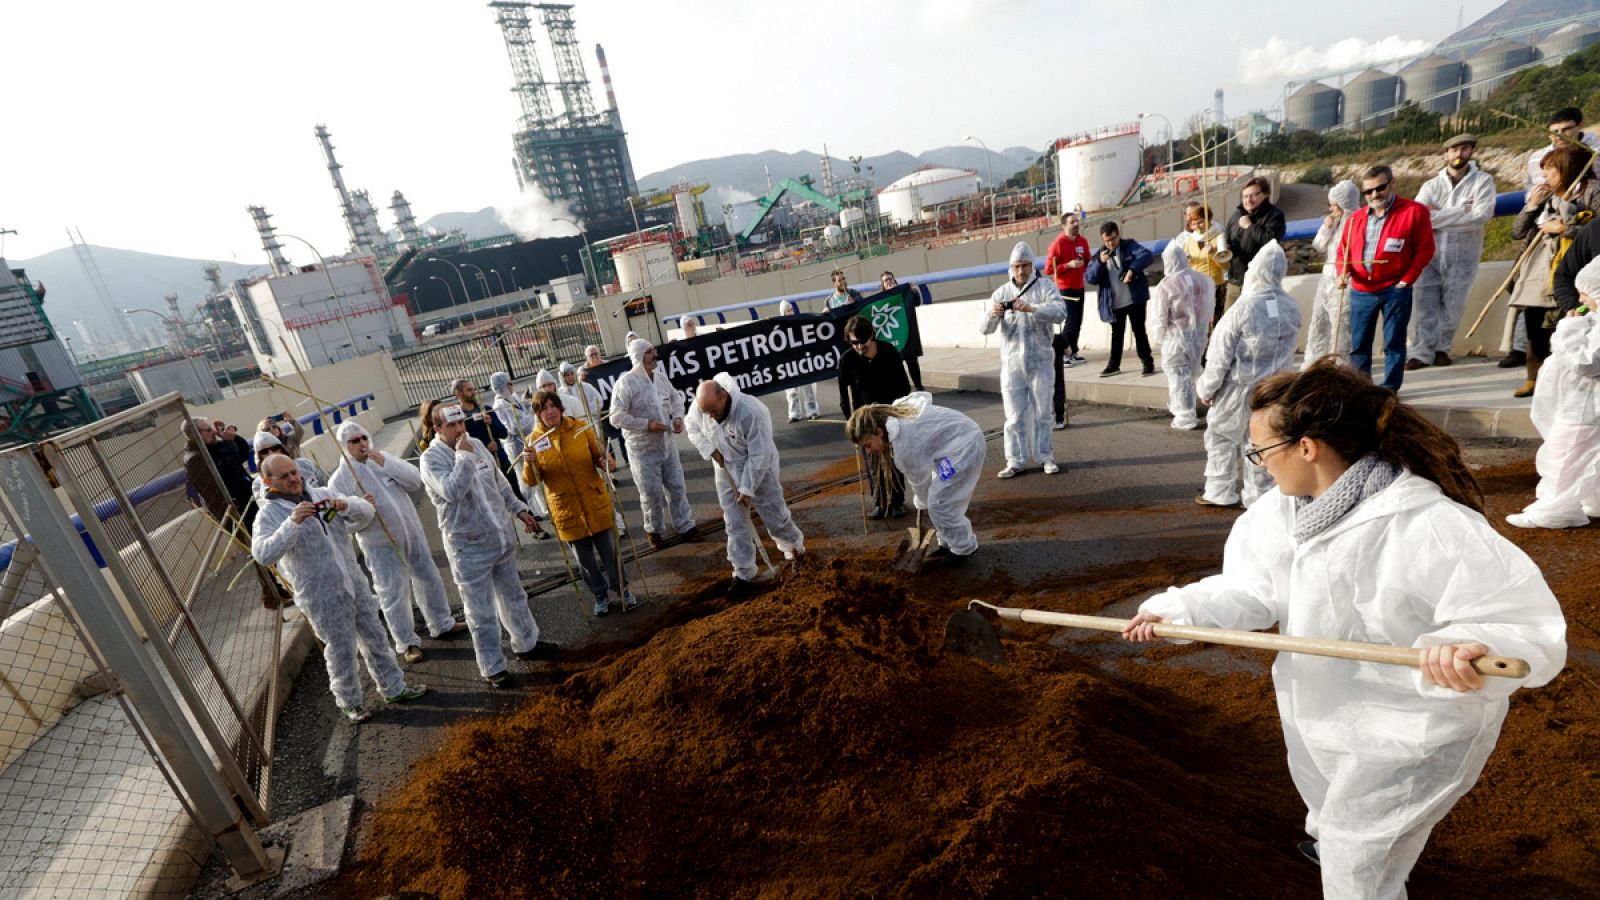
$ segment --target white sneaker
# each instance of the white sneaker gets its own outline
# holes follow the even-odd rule
[[[1057,474],[1060,470],[1059,465],[1053,461],[1048,461],[1043,464],[1043,473],[1047,475],[1052,475]]]
[[[1531,529],[1539,527],[1528,516],[1522,513],[1517,513],[1506,516],[1506,521],[1510,524],[1519,528]]]
[[[997,477],[1001,479],[1009,479],[1014,477],[1020,473],[1022,469],[1008,465],[997,473]]]
[[[1073,367],[1076,363],[1071,355],[1063,355],[1063,363],[1065,367]]]
[[[1065,430],[1068,426],[1067,422],[1063,420],[1057,420],[1053,426],[1053,430]]]

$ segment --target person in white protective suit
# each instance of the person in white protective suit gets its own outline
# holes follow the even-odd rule
[[[788,406],[788,421],[792,423],[805,419],[816,419],[819,414],[815,383],[809,383],[785,390],[785,396]],[[778,315],[783,316],[796,315],[799,310],[793,300],[785,300],[780,303]]]
[[[615,381],[610,404],[609,421],[623,433],[641,503],[647,539],[653,548],[664,546],[663,530],[670,515],[670,525],[688,542],[701,540],[687,496],[678,447],[673,435],[683,432],[684,397],[673,387],[662,367],[658,366],[655,347],[643,340],[635,340],[627,347],[634,367]]]
[[[514,462],[521,454],[525,436],[536,427],[536,420],[526,399],[515,393],[509,374],[504,372],[491,373],[490,384],[493,397],[491,409],[496,418],[507,433],[506,446],[507,459]],[[527,503],[537,518],[549,515],[540,497],[530,497]],[[540,376],[549,374],[541,370]]]
[[[1225,545],[1221,573],[1147,599],[1123,632],[1131,640],[1152,640],[1154,622],[1254,630],[1275,626],[1286,636],[1371,642],[1419,650],[1419,668],[1280,652],[1272,670],[1290,774],[1308,810],[1302,853],[1320,866],[1324,897],[1393,900],[1406,896],[1405,881],[1434,827],[1475,783],[1497,739],[1513,690],[1547,684],[1565,661],[1565,626],[1559,605],[1534,562],[1492,528],[1482,515],[1483,494],[1454,440],[1382,387],[1332,359],[1303,372],[1279,374],[1262,383],[1251,397],[1252,463],[1267,467],[1278,485],[1237,520]],[[1483,677],[1470,661],[1486,654],[1525,659],[1532,670],[1526,678]]]
[[[927,556],[927,560],[947,559],[952,563],[961,563],[978,549],[978,541],[966,513],[987,453],[985,436],[976,422],[958,411],[934,405],[928,392],[915,392],[890,404],[872,404],[855,409],[846,425],[847,438],[867,452],[888,459],[904,476],[918,510],[927,510],[937,534],[938,547]]]
[[[1351,337],[1345,291],[1338,286],[1338,267],[1333,256],[1344,243],[1341,238],[1350,214],[1362,206],[1362,196],[1355,182],[1347,179],[1331,187],[1328,192],[1329,210],[1313,240],[1313,248],[1324,258],[1312,306],[1311,319],[1308,323],[1303,368],[1308,368],[1318,359],[1331,353],[1347,356]],[[1342,312],[1347,317],[1341,322],[1338,318]],[[1336,340],[1344,346],[1335,346]]]
[[[1190,431],[1200,426],[1196,407],[1195,378],[1200,365],[1215,302],[1215,285],[1212,279],[1191,267],[1183,242],[1180,238],[1169,241],[1163,252],[1163,278],[1152,290],[1148,308],[1149,323],[1148,329],[1161,348],[1161,364],[1168,381],[1169,409],[1173,416],[1171,427]]]
[[[1449,355],[1483,252],[1486,225],[1493,216],[1497,193],[1494,177],[1471,160],[1478,139],[1472,134],[1459,134],[1444,144],[1446,164],[1439,174],[1423,184],[1415,199],[1428,208],[1434,232],[1435,254],[1414,285],[1406,368],[1414,370],[1433,365],[1450,365],[1453,361]]]
[[[356,421],[345,421],[335,432],[343,451],[341,462],[330,479],[329,488],[343,496],[369,496],[376,512],[372,521],[354,533],[365,557],[396,652],[408,663],[418,662],[424,657],[414,623],[413,600],[422,613],[429,636],[436,639],[464,632],[467,626],[453,617],[442,578],[435,564],[410,493],[422,489],[420,470],[408,462],[373,448],[369,431]]]
[[[1505,519],[1520,528],[1566,528],[1587,526],[1590,516],[1600,516],[1600,318],[1591,311],[1600,300],[1600,258],[1586,264],[1574,281],[1588,313],[1561,319],[1552,338],[1550,355],[1543,363],[1532,399],[1531,417],[1543,440],[1535,461],[1540,478],[1534,503]]]
[[[1052,448],[1052,399],[1054,388],[1053,326],[1065,321],[1066,310],[1053,279],[1039,277],[1034,271],[1032,247],[1025,242],[1017,243],[1010,254],[1010,279],[994,291],[981,321],[981,333],[987,335],[999,330],[1001,335],[1001,390],[1005,416],[1004,441],[1006,464],[997,477],[1010,478],[1022,472],[1032,461],[1041,464],[1045,475],[1059,472]]]
[[[1263,247],[1248,266],[1239,299],[1222,315],[1209,340],[1205,370],[1196,384],[1197,396],[1209,408],[1204,442],[1207,454],[1204,492],[1195,499],[1201,506],[1226,507],[1248,506],[1272,486],[1271,477],[1262,467],[1243,466],[1248,434],[1250,393],[1261,378],[1291,368],[1301,318],[1296,300],[1281,287],[1287,268],[1287,257],[1275,240]],[[1244,469],[1241,492],[1241,465]]]
[[[306,486],[294,461],[285,453],[270,454],[261,465],[265,486],[252,538],[251,553],[258,564],[277,567],[296,593],[296,604],[323,645],[331,692],[345,717],[356,724],[371,716],[363,706],[357,663],[358,653],[387,703],[412,701],[424,695],[426,687],[408,685],[385,638],[376,603],[352,590],[352,579],[361,577],[359,570],[351,568],[339,546],[349,547],[349,530],[364,526],[373,516],[373,507],[358,497],[339,496],[324,488]]]
[[[519,519],[530,534],[540,530],[538,522],[498,470],[495,456],[465,431],[465,415],[457,404],[442,404],[433,409],[435,435],[420,459],[423,485],[435,507],[452,574],[457,584],[481,676],[493,687],[503,687],[511,683],[501,639],[502,624],[510,635],[512,651],[523,660],[549,658],[559,649],[556,644],[539,640],[539,628],[531,612],[516,563],[517,541],[511,521]]]
[[[757,542],[761,540],[753,522],[752,513],[758,514],[774,542],[787,559],[799,561],[805,554],[804,535],[792,519],[779,476],[779,457],[772,435],[771,416],[764,403],[743,393],[729,373],[720,373],[711,381],[702,382],[697,389],[693,426],[689,430],[690,439],[705,458],[713,463],[716,487],[727,535],[727,555],[733,570],[732,594],[738,596],[753,593],[757,567]]]

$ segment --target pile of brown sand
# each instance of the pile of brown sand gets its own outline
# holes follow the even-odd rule
[[[753,601],[665,630],[646,645],[581,674],[509,716],[464,726],[422,766],[392,806],[375,812],[366,851],[344,882],[372,895],[409,888],[453,896],[666,892],[716,896],[786,893],[829,896],[849,893],[1148,896],[1155,893],[1267,895],[1316,891],[1316,873],[1293,854],[1301,814],[1282,768],[1281,747],[1267,746],[1216,715],[1211,700],[1127,690],[1067,652],[1029,642],[1014,647],[1009,664],[997,667],[942,651],[943,622],[952,604],[927,602],[891,582],[852,574],[839,563],[801,574]],[[1259,688],[1244,684],[1252,704],[1266,700]]]
[[[980,585],[936,573],[894,583],[836,563],[794,576],[781,587],[742,605],[715,599],[715,577],[675,606],[669,624],[642,647],[606,655],[509,716],[463,725],[418,770],[403,792],[369,818],[366,848],[339,884],[352,897],[419,889],[445,897],[661,894],[710,896],[819,895],[1318,896],[1318,872],[1294,853],[1305,812],[1289,780],[1264,655],[1228,650],[1257,665],[1215,669],[1183,664],[1200,646],[1164,646],[1105,670],[1084,650],[1046,645],[1049,629],[1021,628],[1002,667],[944,652],[943,623],[960,593],[1084,612],[1161,581],[1193,578],[1202,561],[1152,559],[1143,573],[1087,572],[1041,597],[999,578]],[[1412,895],[1600,896],[1596,798],[1600,790],[1600,530],[1526,532],[1504,528],[1542,567],[1567,612],[1572,653],[1567,670],[1548,688],[1518,694],[1483,779],[1436,831],[1411,880]],[[1532,497],[1532,466],[1509,466],[1483,473],[1494,522]]]

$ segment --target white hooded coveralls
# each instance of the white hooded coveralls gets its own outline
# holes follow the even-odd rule
[[[1529,524],[1543,528],[1583,527],[1588,524],[1590,515],[1600,515],[1600,318],[1593,312],[1583,316],[1560,319],[1551,341],[1551,354],[1540,369],[1532,402],[1530,418],[1544,440],[1535,457],[1540,480],[1536,488],[1536,501],[1520,513]],[[1580,273],[1579,280],[1598,265],[1592,262]]]
[[[1485,225],[1493,217],[1496,195],[1494,177],[1480,168],[1476,162],[1469,160],[1467,173],[1454,183],[1445,169],[1424,184],[1417,194],[1417,201],[1428,207],[1434,231],[1435,254],[1415,283],[1408,339],[1408,357],[1431,365],[1437,352],[1449,353],[1465,308],[1467,296],[1478,271],[1484,247]]]
[[[536,419],[529,404],[517,396],[512,388],[510,376],[504,372],[496,372],[491,374],[490,383],[493,394],[492,410],[507,433],[507,459],[516,459],[522,452],[524,437],[536,427]]]
[[[415,628],[412,601],[422,612],[430,637],[442,637],[454,624],[444,584],[433,558],[410,493],[423,487],[418,468],[392,454],[385,454],[382,466],[371,459],[360,463],[345,456],[330,479],[330,489],[343,496],[372,495],[375,517],[354,534],[364,554],[396,652],[421,644]],[[356,422],[345,422],[336,433],[342,446],[351,438],[368,432]]]
[[[603,418],[603,399],[598,389],[582,379],[578,369],[570,363],[562,363],[560,369],[563,380],[566,374],[572,372],[580,375],[571,386],[563,384],[558,387],[558,394],[562,401],[565,414],[582,420],[599,428],[599,424]],[[603,435],[596,435],[603,445],[607,442]]]
[[[1350,348],[1351,336],[1346,294],[1338,285],[1337,261],[1334,257],[1338,247],[1345,245],[1341,238],[1352,213],[1361,206],[1361,192],[1353,181],[1345,180],[1329,189],[1328,196],[1330,204],[1336,205],[1344,212],[1339,221],[1330,226],[1325,217],[1313,241],[1313,248],[1324,260],[1312,306],[1311,319],[1308,324],[1303,363],[1305,369],[1322,357],[1332,353],[1347,356]],[[1334,346],[1337,339],[1344,346]]]
[[[693,513],[688,500],[678,448],[671,426],[684,417],[684,397],[669,381],[662,365],[658,362],[653,374],[647,373],[643,364],[644,353],[652,347],[644,340],[635,340],[628,348],[634,367],[615,381],[608,416],[612,425],[622,430],[630,461],[632,475],[639,493],[647,533],[661,534],[670,514],[672,529],[681,534],[694,527]],[[648,425],[651,420],[667,425],[669,430],[658,433],[649,432]]]
[[[1324,897],[1391,900],[1405,896],[1404,882],[1432,828],[1474,784],[1498,736],[1513,690],[1547,684],[1565,664],[1565,627],[1559,606],[1534,563],[1475,512],[1446,498],[1431,481],[1404,471],[1393,483],[1324,531],[1297,545],[1292,537],[1296,513],[1293,500],[1273,489],[1237,520],[1226,543],[1221,573],[1146,600],[1139,609],[1175,624],[1255,630],[1277,624],[1283,635],[1372,642],[1409,648],[1481,641],[1492,654],[1526,659],[1533,669],[1526,679],[1489,677],[1483,690],[1464,693],[1426,683],[1417,669],[1291,653],[1278,654],[1272,671],[1291,775],[1308,809],[1306,832],[1319,841]]]
[[[785,393],[788,409],[788,416],[791,421],[815,417],[819,412],[815,383],[810,383],[786,389]],[[796,315],[799,309],[792,300],[785,300],[780,303],[779,316]]]
[[[713,451],[721,451],[723,464],[712,463],[727,536],[727,553],[735,577],[751,581],[757,574],[757,542],[762,539],[756,531],[749,511],[737,502],[740,495],[753,498],[753,511],[759,515],[780,551],[791,559],[804,551],[804,537],[787,508],[779,475],[779,455],[772,436],[771,414],[759,399],[743,394],[730,374],[720,372],[713,380],[729,394],[728,412],[720,423],[694,406],[686,431],[703,458],[711,460]]]
[[[885,427],[895,466],[904,475],[917,509],[927,510],[941,544],[958,556],[971,555],[978,547],[978,541],[966,512],[982,471],[986,453],[986,442],[981,426],[958,411],[933,405],[931,393],[915,392],[894,402],[917,409],[918,415],[907,418],[889,417]]]
[[[1288,260],[1275,240],[1264,246],[1248,266],[1238,301],[1229,307],[1215,327],[1208,346],[1206,367],[1196,385],[1197,396],[1210,404],[1204,441],[1207,453],[1204,499],[1219,505],[1250,504],[1273,486],[1266,468],[1248,463],[1243,457],[1248,445],[1249,395],[1258,382],[1269,375],[1291,368],[1301,318],[1296,300],[1281,287]],[[1243,492],[1239,485],[1243,467]]]
[[[1052,327],[1065,321],[1066,309],[1052,278],[1039,276],[1036,269],[1021,289],[1009,278],[993,292],[989,304],[982,309],[981,333],[987,335],[999,330],[1001,337],[1001,390],[1005,416],[1004,449],[1008,467],[1021,469],[1031,462],[1041,464],[1053,462],[1051,406],[1055,381]],[[1007,310],[998,317],[991,316],[992,308],[1022,298],[1034,311]],[[1032,249],[1024,242],[1014,246],[1011,256],[1012,265],[1024,257],[1033,262]]]
[[[1163,250],[1163,278],[1152,291],[1147,313],[1152,337],[1160,344],[1162,369],[1167,378],[1172,428],[1195,429],[1199,422],[1196,408],[1195,379],[1206,344],[1207,333],[1215,302],[1215,287],[1211,279],[1191,266],[1182,241],[1174,238]]]
[[[296,524],[291,516],[299,501],[262,489],[257,497],[260,507],[254,526],[251,551],[260,565],[276,566],[295,592],[295,602],[324,646],[324,657],[333,696],[341,709],[360,709],[363,700],[357,667],[358,653],[385,698],[393,698],[406,689],[405,681],[386,639],[376,603],[367,590],[355,591],[355,580],[365,580],[349,551],[350,531],[363,527],[372,519],[373,507],[358,497],[344,496],[347,508],[328,521],[315,514]],[[304,487],[312,503],[337,496],[324,487]]]
[[[501,625],[510,634],[512,651],[522,654],[535,648],[539,634],[516,564],[517,539],[513,530],[520,512],[530,512],[498,470],[496,458],[477,439],[467,436],[458,451],[437,438],[424,450],[420,461],[423,486],[437,510],[438,522],[472,639],[481,676],[488,677],[507,670],[501,642]]]

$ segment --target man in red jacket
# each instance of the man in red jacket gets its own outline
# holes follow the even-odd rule
[[[1057,287],[1067,309],[1067,318],[1062,331],[1053,337],[1055,364],[1055,383],[1053,401],[1056,430],[1065,428],[1065,394],[1061,368],[1086,361],[1079,353],[1078,341],[1082,323],[1085,291],[1084,271],[1091,256],[1087,240],[1082,236],[1079,218],[1074,212],[1060,216],[1062,231],[1049,247],[1043,274],[1054,276]]]
[[[1380,312],[1382,316],[1385,358],[1384,386],[1398,392],[1402,384],[1407,351],[1407,329],[1412,309],[1412,286],[1433,257],[1435,248],[1428,207],[1395,194],[1393,170],[1382,165],[1369,168],[1362,176],[1362,191],[1368,206],[1353,213],[1335,257],[1340,287],[1350,287],[1350,362],[1371,377],[1372,347]]]

